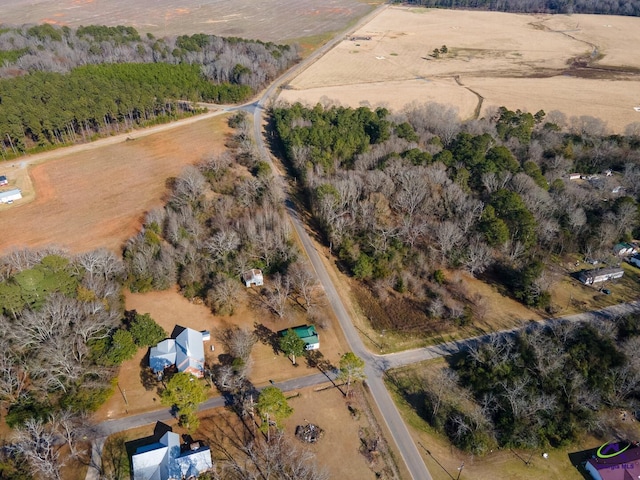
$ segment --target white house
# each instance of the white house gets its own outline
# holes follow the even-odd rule
[[[264,284],[263,274],[260,269],[252,269],[242,274],[242,280],[244,284],[245,282],[246,287],[251,287],[252,285],[261,286]]]
[[[584,271],[579,274],[579,278],[582,283],[586,285],[590,285],[592,284],[610,280],[620,278],[624,275],[624,270],[621,268],[614,267],[610,268],[604,268],[600,269],[588,270]]]
[[[12,189],[14,190],[9,190],[4,192],[0,192],[0,203],[12,203],[13,201],[21,199],[22,197],[20,189]]]
[[[211,452],[209,447],[201,445],[199,441],[181,449],[179,435],[170,431],[165,433],[157,443],[138,447],[131,458],[132,466],[133,480],[171,480],[196,479],[202,473],[212,468]]]
[[[179,372],[186,372],[200,378],[204,376],[204,364],[205,358],[203,340],[203,333],[189,328],[185,328],[173,339],[167,339],[162,341],[157,346],[150,349],[149,364],[152,369],[155,373],[159,373],[171,365],[175,365]]]

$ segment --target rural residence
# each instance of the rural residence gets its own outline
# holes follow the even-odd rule
[[[20,189],[12,189],[14,190],[9,190],[4,192],[0,192],[0,203],[13,203],[13,201],[21,199],[22,197]]]
[[[8,185],[8,180],[6,176],[2,175],[0,175],[0,186],[4,186]]]
[[[637,254],[632,257],[628,259],[627,258],[628,263],[640,268],[640,255]]]
[[[316,350],[320,348],[319,340],[319,336],[314,325],[303,325],[292,328],[292,331],[300,338],[305,342],[305,350]],[[278,336],[285,336],[289,330],[287,329],[278,332]]]
[[[205,337],[210,338],[209,332],[199,332],[189,328],[177,327],[182,329],[179,334],[172,338],[164,340],[155,347],[150,348],[149,364],[154,373],[160,374],[168,367],[175,365],[178,371],[190,373],[199,378],[204,377],[204,347],[203,342]]]
[[[619,256],[626,256],[633,255],[639,252],[637,250],[632,244],[628,243],[619,243],[615,245],[613,249],[615,254]]]
[[[617,267],[611,267],[607,268],[581,271],[578,278],[581,282],[586,285],[592,285],[592,284],[606,281],[621,278],[624,274],[624,269]]]
[[[155,443],[138,447],[131,458],[133,480],[171,480],[196,479],[201,474],[213,468],[210,448],[197,442],[182,446],[180,444],[180,436],[172,431],[168,431]]]
[[[247,287],[251,287],[252,285],[261,286],[264,284],[263,274],[260,269],[251,269],[251,270],[244,272],[241,277],[243,282]]]
[[[637,443],[633,444],[626,442],[617,442],[615,443],[607,443],[598,448],[596,454],[586,461],[585,468],[594,480],[636,480],[640,475],[640,449]]]

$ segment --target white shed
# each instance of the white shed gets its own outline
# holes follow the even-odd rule
[[[12,189],[14,190],[9,190],[4,192],[0,192],[0,203],[11,203],[16,200],[18,200],[22,198],[21,191],[18,189]]]

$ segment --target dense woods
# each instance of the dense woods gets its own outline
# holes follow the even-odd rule
[[[594,14],[640,16],[640,2],[636,0],[405,0],[404,3],[429,7],[444,8],[476,9],[507,12],[526,13],[579,14]]]
[[[158,39],[150,35],[142,38],[133,27],[87,26],[76,30],[44,24],[28,27],[0,28],[0,104],[0,145],[3,158],[20,154],[31,148],[41,148],[90,140],[96,134],[104,135],[194,112],[191,102],[237,103],[245,100],[298,59],[295,47],[234,38],[224,38],[201,34]]]
[[[552,310],[545,267],[550,255],[576,253],[617,262],[611,255],[611,247],[617,241],[631,238],[638,225],[638,175],[640,171],[640,138],[636,124],[628,126],[628,136],[607,136],[604,123],[591,117],[567,118],[558,112],[533,114],[501,108],[483,119],[460,123],[454,110],[438,104],[418,105],[393,115],[384,109],[352,108],[317,105],[310,109],[298,104],[273,109],[274,125],[292,169],[300,180],[314,220],[326,242],[352,276],[366,283],[383,308],[369,312],[377,328],[410,331],[441,328],[451,323],[463,324],[482,312],[478,300],[446,280],[443,269],[464,269],[474,275],[500,282],[504,292],[530,306]],[[570,182],[567,173],[577,171],[594,175],[590,181]],[[609,177],[602,173],[608,169],[615,171]]]
[[[426,421],[448,437],[455,446],[475,454],[484,454],[496,446],[529,448],[562,446],[588,432],[606,438],[615,423],[615,416],[608,415],[612,410],[633,412],[640,395],[640,365],[638,358],[640,317],[631,316],[614,320],[600,320],[590,323],[558,323],[548,327],[534,325],[513,336],[495,335],[488,341],[472,348],[453,364],[425,378],[418,373],[395,372],[389,376],[390,381]]]

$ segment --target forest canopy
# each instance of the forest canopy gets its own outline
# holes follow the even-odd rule
[[[28,27],[0,29],[0,105],[0,145],[3,158],[19,155],[32,148],[43,148],[90,140],[96,135],[106,135],[140,125],[169,120],[178,116],[195,113],[191,102],[238,103],[247,100],[256,90],[267,84],[299,58],[295,47],[235,38],[228,39],[204,34],[157,39],[153,36],[141,37],[133,27],[87,26],[76,30],[44,24]]]
[[[346,270],[366,285],[379,298],[389,298],[388,291],[395,290],[413,313],[401,316],[391,305],[388,314],[378,311],[368,314],[377,321],[377,328],[419,331],[440,328],[448,323],[463,324],[471,321],[473,300],[461,292],[446,292],[441,269],[463,269],[474,275],[500,283],[502,292],[529,306],[553,311],[545,263],[551,254],[580,254],[616,263],[620,260],[611,256],[613,243],[634,238],[639,225],[637,180],[640,173],[640,138],[634,125],[628,127],[629,136],[607,135],[604,123],[592,117],[566,117],[559,112],[523,112],[499,108],[481,119],[461,122],[453,108],[431,103],[412,107],[394,115],[384,109],[350,108],[335,105],[307,107],[297,104],[273,108],[273,121],[288,161],[299,179],[317,227]],[[578,171],[590,176],[589,182],[569,182],[568,173]]]

